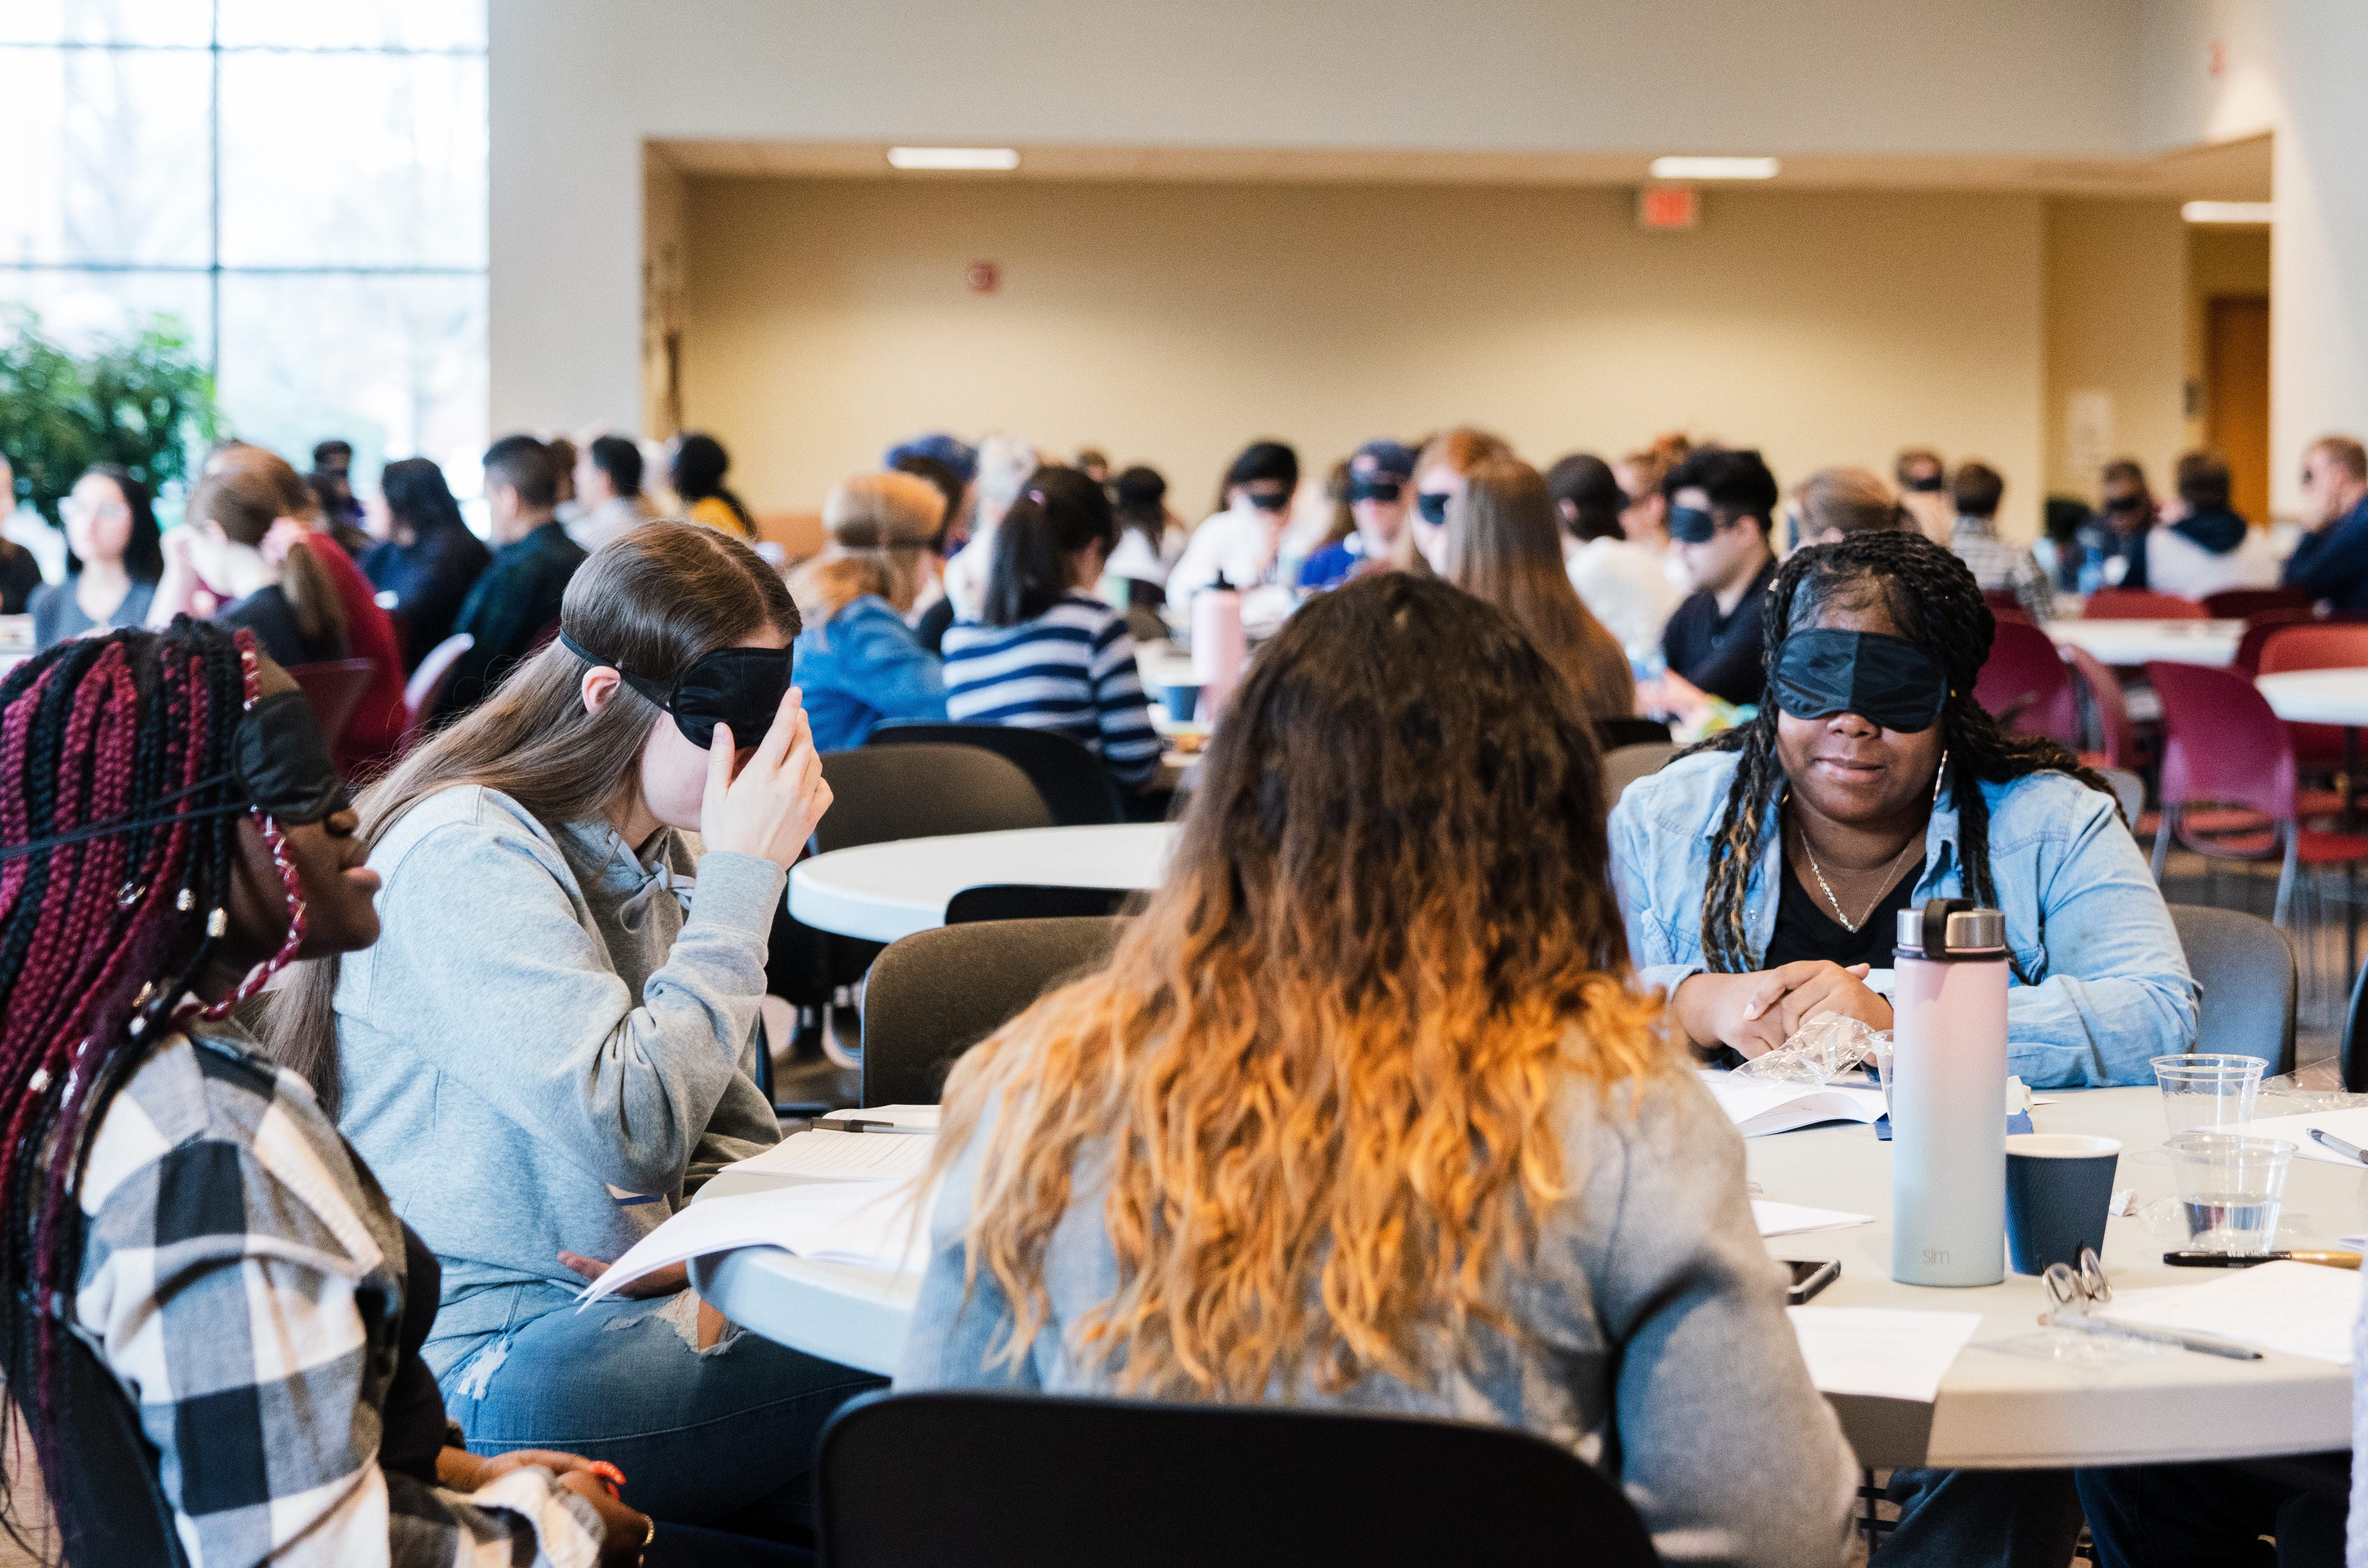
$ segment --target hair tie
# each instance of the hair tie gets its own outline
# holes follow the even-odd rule
[[[1026,492],[1027,498],[1040,506],[1047,505],[1043,493],[1040,489],[1030,489]]]

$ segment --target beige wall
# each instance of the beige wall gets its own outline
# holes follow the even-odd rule
[[[1008,429],[1062,452],[1086,441],[1164,468],[1184,510],[1204,506],[1224,464],[1247,438],[1273,434],[1325,462],[1366,437],[1469,420],[1497,427],[1540,461],[1581,446],[1611,454],[1672,427],[1760,445],[1787,485],[1827,462],[1887,467],[1899,446],[1930,443],[1994,462],[2008,477],[2012,528],[2035,526],[2041,455],[2043,203],[2037,197],[1712,193],[1697,232],[1647,235],[1636,230],[1628,192],[1572,190],[692,180],[689,190],[685,417],[730,445],[741,490],[757,509],[806,507],[895,438],[927,428]],[[1001,293],[969,293],[963,269],[975,259],[1001,265]],[[2169,314],[2175,372],[2179,304]]]
[[[2189,303],[2187,280],[2188,229],[2173,202],[2056,199],[2047,202],[2045,309],[2046,465],[2048,492],[2096,500],[2101,462],[2126,456],[2137,458],[2154,474],[2161,475],[2190,439],[2184,401]]]

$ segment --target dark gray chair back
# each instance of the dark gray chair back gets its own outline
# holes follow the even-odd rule
[[[936,1102],[951,1062],[1059,983],[1106,961],[1124,926],[1118,918],[990,920],[922,931],[891,945],[877,958],[867,983],[862,1028],[862,1103],[867,1106]]]
[[[1045,884],[988,884],[960,890],[948,903],[943,924],[952,926],[983,921],[1111,916],[1120,914],[1133,892],[1129,890]]]
[[[933,744],[866,748],[824,755],[821,765],[834,799],[814,835],[816,849],[824,851],[908,838],[1054,825],[1043,801],[1023,770],[1002,756],[970,745]]]
[[[1606,809],[1615,806],[1630,783],[1656,772],[1679,748],[1671,742],[1662,741],[1623,745],[1606,752],[1603,763],[1603,790]]]
[[[1120,796],[1101,757],[1068,735],[1008,725],[904,722],[880,726],[872,732],[867,745],[961,744],[993,752],[1018,766],[1039,791],[1055,825],[1103,825],[1126,821]]]
[[[70,1423],[73,1435],[66,1447],[63,1492],[50,1498],[58,1515],[63,1551],[68,1562],[132,1568],[186,1568],[188,1561],[158,1476],[159,1456],[142,1430],[131,1398],[89,1346],[61,1328],[57,1333],[61,1415]]]
[[[2296,963],[2285,936],[2270,922],[2244,912],[2171,903],[2169,910],[2191,970],[2200,988],[2200,1020],[2194,1052],[2252,1055],[2268,1062],[2265,1076],[2290,1074],[2295,1067]]]
[[[1659,1561],[1640,1518],[1619,1488],[1565,1448],[1518,1429],[1493,1425],[1271,1406],[1226,1406],[985,1392],[922,1392],[863,1397],[839,1408],[822,1436],[816,1471],[823,1564],[829,1568],[1034,1568],[1046,1564],[1125,1563],[1130,1568],[1440,1568],[1440,1564],[1518,1563],[1526,1568],[1652,1568]],[[1440,1499],[1437,1506],[1392,1506],[1384,1499]]]
[[[2362,965],[2350,999],[2340,1040],[2339,1063],[2344,1091],[2354,1093],[2368,1092],[2368,1029],[2363,1029],[2363,1012],[2368,1012],[2368,965]]]

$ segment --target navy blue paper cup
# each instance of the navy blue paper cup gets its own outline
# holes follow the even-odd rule
[[[2015,1272],[2037,1276],[2057,1261],[2077,1267],[2083,1247],[2103,1252],[2107,1220],[2121,1144],[2116,1140],[2096,1136],[2032,1133],[2006,1137],[2006,1226],[2009,1257]]]
[[[1168,686],[1164,690],[1165,704],[1171,721],[1180,723],[1190,722],[1194,718],[1202,687],[1196,685]]]

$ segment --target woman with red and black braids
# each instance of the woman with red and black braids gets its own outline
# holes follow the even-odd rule
[[[126,1525],[97,1499],[86,1446],[93,1413],[72,1407],[73,1358],[97,1357],[158,1453],[157,1477],[185,1556],[194,1564],[633,1562],[652,1532],[584,1460],[549,1453],[482,1460],[451,1447],[436,1385],[416,1355],[437,1297],[433,1266],[299,1078],[252,1056],[228,1011],[292,958],[365,948],[379,933],[355,817],[301,692],[245,633],[182,619],[164,632],[126,631],[51,649],[0,682],[0,1334],[7,1394],[28,1424],[71,1561],[96,1561]]]

